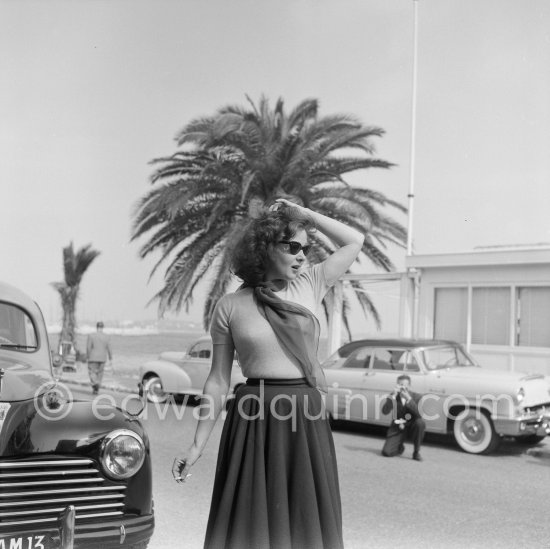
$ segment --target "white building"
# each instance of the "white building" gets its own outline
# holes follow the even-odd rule
[[[400,297],[410,312],[410,323],[400,325],[401,335],[415,335],[422,338],[452,339],[463,343],[481,365],[491,368],[514,371],[537,372],[550,376],[550,245],[528,247],[493,248],[464,253],[455,253],[428,255],[413,255],[406,258],[408,273],[416,274],[408,288]]]

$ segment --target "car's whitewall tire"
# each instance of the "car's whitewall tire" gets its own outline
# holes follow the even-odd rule
[[[496,449],[500,442],[500,438],[496,433],[491,420],[486,413],[478,409],[465,409],[459,413],[454,421],[453,428],[453,432],[455,440],[460,448],[468,453],[477,454],[486,454],[490,453]]]

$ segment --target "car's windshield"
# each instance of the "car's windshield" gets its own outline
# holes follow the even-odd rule
[[[18,351],[31,352],[37,349],[38,344],[38,340],[34,325],[29,316],[21,309],[13,304],[0,302],[0,349],[8,349]]]
[[[448,346],[443,346],[426,348],[421,351],[425,365],[430,370],[469,366],[476,366],[475,362],[459,347],[450,345]]]

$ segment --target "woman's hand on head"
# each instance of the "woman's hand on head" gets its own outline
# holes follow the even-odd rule
[[[191,475],[189,471],[191,467],[201,456],[201,450],[194,444],[185,451],[179,453],[175,456],[172,468],[172,474],[177,483],[184,483]]]
[[[296,208],[302,210],[307,210],[303,206],[283,198],[279,198],[274,201],[276,202],[269,207],[269,211],[276,211],[282,206],[284,206]]]

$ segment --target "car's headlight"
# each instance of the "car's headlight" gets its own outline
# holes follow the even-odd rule
[[[519,405],[524,400],[525,394],[523,387],[520,387],[517,392],[516,395],[516,399]]]
[[[124,429],[121,429],[110,432],[104,439],[101,450],[101,462],[104,469],[108,476],[117,479],[123,479],[131,477],[139,470],[143,463],[145,456],[145,446],[141,437],[132,431]]]

